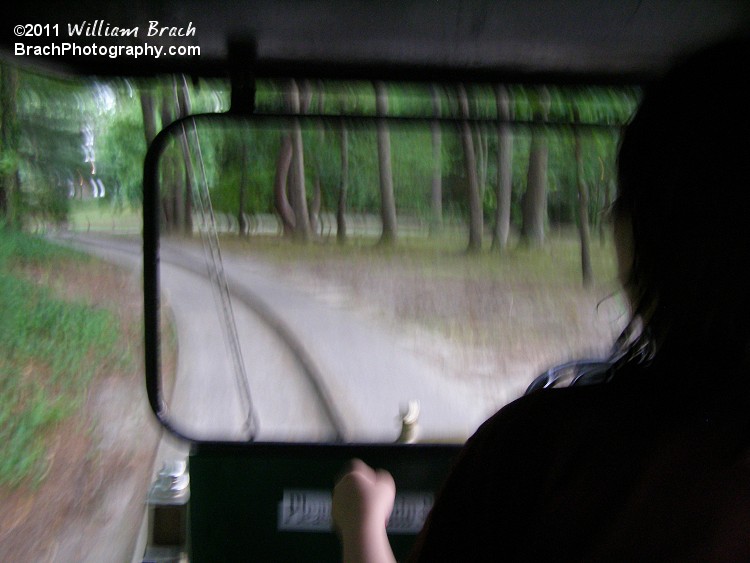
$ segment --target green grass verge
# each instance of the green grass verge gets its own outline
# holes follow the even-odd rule
[[[96,200],[72,201],[68,218],[68,228],[80,232],[106,232],[119,233],[123,232],[138,233],[142,230],[142,221],[140,208],[132,208],[128,206],[121,208],[113,207],[112,203],[107,200],[102,199]]]
[[[256,236],[243,239],[230,235],[222,236],[222,246],[232,251],[254,253],[279,264],[315,264],[322,268],[328,265],[347,263],[347,267],[360,266],[376,269],[380,267],[397,267],[401,272],[439,279],[464,278],[478,280],[490,280],[514,284],[539,284],[545,286],[564,286],[577,287],[582,284],[580,242],[574,230],[551,233],[542,247],[529,247],[514,243],[502,252],[490,250],[487,244],[481,253],[466,254],[466,235],[462,232],[447,232],[435,238],[421,237],[401,237],[394,247],[376,245],[371,237],[351,237],[345,245],[339,245],[333,240],[302,245],[278,236]],[[616,281],[615,253],[609,236],[603,244],[597,236],[591,246],[591,256],[594,278],[598,283],[611,284]]]
[[[54,296],[48,288],[38,286],[13,272],[21,266],[36,266],[53,270],[64,261],[88,259],[67,250],[45,243],[42,239],[0,231],[0,367],[0,485],[14,486],[24,481],[39,482],[45,470],[45,438],[52,429],[82,405],[86,389],[97,366],[107,360],[118,337],[118,326],[113,313],[81,303],[66,302]]]

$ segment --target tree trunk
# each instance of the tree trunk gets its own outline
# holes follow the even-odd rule
[[[290,200],[294,213],[295,220],[294,231],[294,238],[299,241],[308,241],[311,237],[311,232],[306,195],[304,166],[303,143],[301,128],[298,119],[294,119],[292,137],[292,158],[290,174]]]
[[[341,172],[337,213],[337,241],[342,244],[346,242],[347,236],[345,215],[347,203],[348,179],[349,171],[348,148],[348,133],[346,124],[344,118],[341,118],[340,123],[341,147]]]
[[[439,93],[436,86],[433,83],[430,87],[433,110],[433,114],[436,119],[431,122],[433,168],[432,169],[431,196],[431,210],[430,235],[435,235],[442,231],[443,224],[442,201],[442,141],[441,126],[438,120],[441,116],[441,107]]]
[[[528,244],[536,246],[544,243],[545,235],[545,226],[547,211],[547,176],[548,146],[545,134],[535,127],[532,131],[532,135],[528,170],[527,189],[522,202],[522,217],[523,221],[521,235],[523,241]],[[537,120],[546,121],[549,107],[549,99],[547,90],[543,89],[540,93],[541,98],[537,112]]]
[[[318,150],[316,151],[315,166],[315,175],[312,198],[310,203],[309,210],[311,230],[314,234],[318,231],[319,223],[319,218],[322,201],[322,174],[321,155],[325,141],[325,131],[321,122],[317,126],[317,136]],[[322,83],[318,82],[318,98],[317,111],[318,115],[322,115],[324,111],[324,89]]]
[[[157,126],[156,121],[155,106],[152,92],[144,88],[140,89],[140,100],[143,118],[145,139],[147,147],[149,146],[157,134]]]
[[[477,169],[480,203],[484,198],[484,192],[486,185],[486,181],[488,169],[488,152],[489,144],[486,132],[480,124],[478,124],[474,127],[476,138],[475,148],[477,146]]]
[[[600,207],[601,211],[600,210],[599,231],[599,235],[600,245],[603,246],[606,244],[606,232],[605,225],[606,223],[605,218],[606,214],[604,210],[609,210],[611,206],[611,201],[612,195],[616,190],[613,180],[603,179],[602,188],[604,191],[604,199],[603,203]]]
[[[157,133],[157,119],[153,92],[145,88],[140,88],[140,99],[144,128],[144,136],[147,148],[151,144]],[[160,188],[161,192],[159,196],[161,203],[161,217],[163,226],[166,230],[169,225],[166,210],[164,203],[165,183],[169,181],[169,175],[166,171],[163,161],[161,165],[162,172],[160,182]]]
[[[463,85],[458,85],[458,95],[460,114],[464,120],[460,123],[461,139],[464,152],[465,169],[468,181],[469,219],[469,235],[468,252],[477,252],[481,250],[483,229],[483,218],[475,151],[471,128],[467,120],[469,116],[469,108],[467,94]]]
[[[279,153],[277,158],[274,182],[274,205],[282,225],[283,231],[285,235],[290,235],[294,232],[295,220],[294,212],[288,200],[286,189],[287,180],[292,160],[292,137],[290,133],[283,133]]]
[[[547,178],[547,167],[548,153],[547,140],[537,131],[533,131],[532,136],[528,170],[527,189],[523,199],[522,210],[523,220],[521,236],[524,242],[533,245],[542,245],[545,238],[545,228],[547,201],[547,192],[546,188]]]
[[[179,225],[182,233],[188,236],[192,236],[193,228],[192,214],[193,206],[193,190],[197,189],[197,182],[193,162],[191,158],[189,142],[187,135],[187,130],[183,128],[182,143],[184,162],[184,180],[183,191],[177,195],[180,214]],[[187,82],[184,75],[174,80],[175,96],[177,107],[177,115],[181,118],[190,114],[192,110]]]
[[[9,65],[0,64],[0,110],[2,114],[0,125],[2,133],[0,140],[0,152],[2,156],[8,159],[8,165],[0,178],[0,213],[7,229],[21,229],[23,219],[18,204],[20,197],[20,186],[17,157],[19,134],[17,111],[18,71]]]
[[[248,177],[248,163],[249,159],[248,154],[248,148],[247,143],[242,142],[240,149],[241,151],[241,168],[238,199],[238,213],[237,217],[238,221],[238,236],[245,236],[249,234],[249,226],[247,223],[245,214]]]
[[[290,200],[294,213],[295,222],[294,229],[294,239],[303,242],[310,240],[311,234],[309,215],[307,204],[305,183],[304,164],[303,142],[300,122],[297,118],[293,118],[291,135],[292,145],[292,155],[290,177]],[[292,114],[299,114],[301,109],[300,102],[300,94],[295,81],[291,80],[288,96],[290,109]]]
[[[274,205],[283,229],[284,235],[300,236],[297,227],[299,223],[298,217],[303,211],[306,216],[301,225],[301,239],[306,240],[305,236],[309,237],[310,230],[304,183],[304,174],[298,180],[298,172],[300,165],[304,173],[304,165],[302,150],[301,128],[298,121],[294,120],[290,131],[282,135],[279,153],[277,158],[274,182]],[[312,97],[308,82],[303,82],[301,92],[294,80],[291,80],[285,96],[285,103],[287,111],[291,114],[305,113]],[[295,201],[301,201],[300,205],[295,205]],[[298,154],[299,163],[294,159]],[[302,194],[300,194],[300,180]]]
[[[576,168],[576,177],[578,193],[578,220],[581,245],[582,282],[584,287],[590,287],[593,281],[593,275],[590,250],[590,230],[588,217],[589,197],[589,193],[588,188],[584,180],[581,136],[579,128],[576,126],[574,130]],[[580,121],[577,108],[574,111],[574,119],[576,124]]]
[[[513,118],[509,96],[506,88],[498,84],[495,91],[498,117],[497,133],[498,137],[497,152],[497,175],[495,224],[493,232],[492,249],[504,250],[507,246],[510,224],[510,212],[512,188],[512,158],[513,142],[511,128],[508,122]]]
[[[176,171],[177,165],[173,148],[168,148],[163,154],[161,161],[161,170],[162,168],[160,198],[161,198],[164,224],[164,232],[169,233],[174,232],[176,224],[176,201],[177,185]],[[173,121],[172,113],[171,109],[174,107],[172,89],[164,87],[162,92],[161,115],[162,126],[165,127]]]
[[[382,232],[380,242],[382,244],[391,245],[395,244],[397,237],[397,223],[391,162],[389,127],[385,119],[379,119],[377,125],[377,141],[380,184]],[[384,83],[375,81],[374,85],[376,94],[376,112],[379,117],[386,118],[388,111],[388,95]]]

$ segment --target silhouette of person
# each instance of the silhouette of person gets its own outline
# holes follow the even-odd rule
[[[632,319],[617,342],[605,383],[535,391],[509,404],[484,423],[468,441],[436,501],[413,552],[414,561],[750,561],[750,266],[750,119],[745,82],[750,73],[750,48],[742,41],[710,48],[676,65],[662,80],[647,86],[639,109],[623,135],[618,158],[618,196],[613,212],[620,278],[631,305]],[[393,561],[384,527],[393,502],[393,478],[358,462],[334,489],[334,518],[341,533],[346,561]]]

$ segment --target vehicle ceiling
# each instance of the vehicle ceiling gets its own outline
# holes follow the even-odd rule
[[[194,75],[226,76],[233,67],[251,68],[257,76],[307,76],[353,78],[530,80],[624,82],[649,80],[660,73],[676,57],[727,37],[744,34],[750,25],[750,3],[745,0],[379,0],[255,0],[244,2],[192,0],[157,0],[50,2],[28,0],[16,3],[12,22],[7,15],[1,55],[12,62],[79,74],[140,76],[169,72],[187,72]],[[13,24],[60,24],[61,41],[74,41],[66,36],[67,23],[95,22],[126,28],[140,26],[137,42],[164,45],[199,45],[202,53],[196,58],[62,57],[36,58],[14,56]],[[195,27],[195,36],[186,38],[144,37],[150,20],[157,20],[160,26]],[[129,38],[76,37],[77,44],[96,42],[122,46]],[[42,38],[39,45],[49,44],[53,39]]]

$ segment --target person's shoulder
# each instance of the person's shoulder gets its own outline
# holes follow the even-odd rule
[[[604,383],[600,384],[558,388],[542,389],[523,396],[504,406],[480,426],[477,435],[503,433],[514,434],[531,432],[538,433],[546,429],[559,429],[561,424],[587,423],[593,418],[598,418],[618,408],[621,403],[612,385]]]
[[[589,386],[543,389],[521,397],[505,406],[484,422],[467,442],[460,457],[460,465],[490,475],[499,472],[528,472],[530,466],[542,467],[551,461],[557,451],[567,444],[573,444],[592,436],[591,429],[596,434],[606,433],[606,428],[611,425],[612,416],[623,420],[629,417],[619,406],[616,396],[609,383]]]

